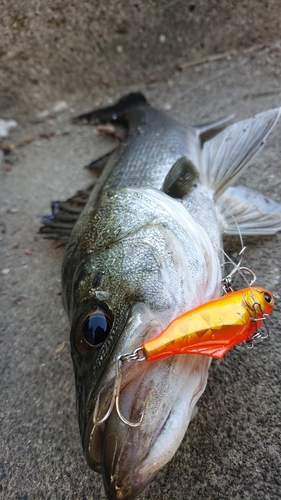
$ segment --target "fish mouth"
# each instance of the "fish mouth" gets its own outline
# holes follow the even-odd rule
[[[132,500],[140,493],[153,478],[157,472],[161,468],[172,458],[183,438],[191,418],[195,405],[205,388],[210,360],[206,357],[195,355],[183,355],[159,361],[158,363],[136,363],[137,367],[128,366],[120,395],[120,405],[122,414],[131,421],[135,422],[139,420],[142,413],[144,414],[141,424],[137,427],[131,427],[122,422],[114,408],[109,418],[103,423],[99,425],[93,425],[94,409],[88,421],[84,441],[87,461],[91,468],[102,473],[107,498],[111,500]],[[110,385],[101,398],[101,408],[108,397]],[[108,406],[107,400],[104,407]]]

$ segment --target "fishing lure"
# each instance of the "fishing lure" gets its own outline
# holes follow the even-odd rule
[[[266,324],[266,319],[273,309],[274,302],[273,295],[265,289],[257,287],[249,287],[238,291],[228,293],[220,298],[201,305],[192,310],[185,313],[177,318],[162,332],[154,338],[142,344],[141,349],[144,359],[150,362],[166,357],[179,354],[199,354],[221,359],[233,346],[244,341],[250,346],[255,340],[263,338],[259,330],[262,324]]]
[[[239,343],[244,342],[250,349],[256,341],[268,337],[267,318],[274,306],[274,296],[268,290],[258,287],[248,287],[235,292],[231,291],[219,298],[203,304],[181,315],[171,322],[166,329],[153,339],[146,341],[132,352],[118,357],[116,361],[116,375],[111,402],[108,410],[102,419],[98,419],[99,396],[94,413],[94,424],[99,425],[107,419],[115,406],[120,419],[129,426],[136,427],[142,422],[143,414],[139,422],[130,422],[121,414],[119,406],[119,396],[121,387],[122,367],[125,362],[136,361],[141,361],[153,362],[162,358],[180,354],[199,354],[220,359],[234,346]],[[261,334],[259,329],[265,325],[266,335]]]

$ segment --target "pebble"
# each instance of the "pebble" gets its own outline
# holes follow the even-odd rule
[[[39,120],[43,120],[49,116],[49,112],[48,110],[44,110],[38,113],[37,114],[37,119]]]
[[[18,124],[15,120],[8,120],[0,119],[0,137],[7,137],[9,134],[9,130],[12,128],[16,127]]]
[[[1,144],[1,148],[4,153],[9,153],[15,149],[15,145],[13,143],[9,142],[2,142]]]
[[[33,135],[29,134],[24,136],[23,137],[21,141],[20,141],[18,145],[21,146],[22,146],[26,145],[30,143],[35,139]]]
[[[66,125],[62,131],[63,136],[64,135],[68,135],[71,134],[72,130],[72,127],[70,125]]]
[[[1,270],[1,274],[5,275],[9,273],[10,271],[10,269],[9,268],[5,268]]]
[[[169,103],[166,103],[163,107],[164,110],[168,111],[172,109],[172,107],[171,103],[167,102]]]
[[[27,255],[32,256],[36,255],[35,254],[35,253],[32,249],[28,248],[27,248],[24,253]]]
[[[53,113],[59,113],[68,109],[68,104],[64,101],[57,101],[54,105],[52,109]]]

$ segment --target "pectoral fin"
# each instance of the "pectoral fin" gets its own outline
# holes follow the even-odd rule
[[[163,184],[162,191],[170,196],[174,198],[181,198],[185,196],[194,186],[200,177],[196,168],[190,160],[183,156],[177,160],[167,175]]]

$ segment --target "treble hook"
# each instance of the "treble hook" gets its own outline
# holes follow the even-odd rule
[[[144,416],[144,411],[142,414],[138,422],[132,422],[127,419],[123,416],[121,412],[119,403],[120,393],[122,378],[122,367],[124,362],[136,360],[137,361],[141,361],[145,358],[140,357],[139,354],[140,348],[137,348],[133,353],[129,354],[122,355],[117,358],[115,362],[115,372],[116,374],[114,382],[112,395],[110,404],[108,409],[106,413],[102,418],[98,419],[99,408],[100,394],[98,394],[94,411],[93,417],[93,421],[94,425],[99,425],[103,423],[108,419],[112,412],[115,405],[117,414],[122,422],[131,427],[138,427],[142,423]]]
[[[269,337],[269,329],[267,321],[268,319],[268,314],[264,313],[263,310],[258,302],[254,302],[253,304],[253,308],[256,313],[256,307],[258,308],[263,315],[259,318],[252,318],[252,321],[256,322],[256,331],[248,340],[244,341],[244,345],[245,344],[247,348],[252,349],[254,345],[254,343],[260,341],[264,340]],[[258,327],[258,322],[263,322],[262,325],[265,329],[265,334],[262,334]]]
[[[237,272],[245,271],[244,272],[249,274],[253,277],[252,278],[251,282],[247,285],[251,286],[256,280],[256,276],[253,271],[248,268],[244,266],[241,266],[244,255],[246,250],[246,246],[244,246],[239,253],[239,256],[241,256],[239,261],[228,275],[222,280],[223,288],[224,293],[228,293],[233,291],[232,286],[233,275]],[[243,272],[241,273],[243,277]]]

